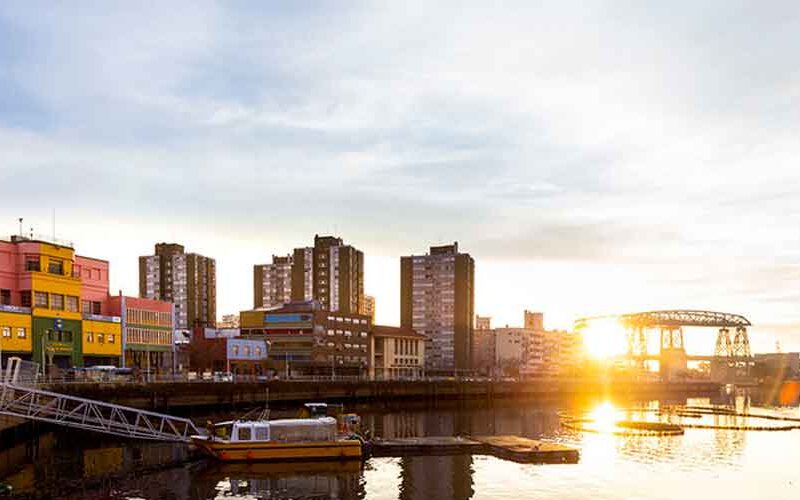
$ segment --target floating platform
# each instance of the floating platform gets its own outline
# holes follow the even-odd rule
[[[579,449],[556,443],[540,441],[517,436],[501,436],[451,437],[441,436],[439,437],[429,437],[394,439],[374,439],[372,447],[372,455],[378,457],[433,456],[460,455],[468,454],[475,455],[490,455],[495,457],[520,463],[577,463],[579,459]]]

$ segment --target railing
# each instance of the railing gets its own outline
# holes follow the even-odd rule
[[[2,378],[2,393],[0,397],[0,414],[98,432],[119,436],[161,441],[182,442],[189,442],[192,435],[201,435],[202,433],[191,420],[164,414],[47,391],[37,388],[37,368],[35,363],[25,362],[17,358],[11,358]]]

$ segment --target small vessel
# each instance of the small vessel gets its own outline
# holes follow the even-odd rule
[[[361,458],[364,441],[358,433],[358,417],[353,415],[340,415],[339,420],[327,414],[328,405],[324,403],[309,403],[304,406],[309,418],[267,420],[266,415],[254,420],[241,419],[212,425],[207,435],[196,435],[191,437],[192,443],[208,455],[222,461],[280,461],[303,460],[348,460]]]

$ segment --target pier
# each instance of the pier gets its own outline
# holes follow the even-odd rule
[[[373,441],[372,455],[378,457],[436,456],[459,455],[487,455],[519,463],[577,463],[579,459],[579,449],[557,443],[540,441],[517,436],[497,436],[463,437],[438,436],[397,439],[377,439]]]

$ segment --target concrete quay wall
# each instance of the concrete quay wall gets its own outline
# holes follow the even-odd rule
[[[416,401],[469,400],[564,398],[594,395],[665,398],[719,393],[720,385],[712,382],[604,382],[593,380],[576,380],[562,381],[548,380],[516,382],[442,380],[431,381],[276,381],[256,383],[190,382],[139,384],[74,384],[52,385],[46,389],[85,398],[145,409],[230,407],[260,404],[268,399],[272,403],[300,403],[314,401],[361,403],[412,400]]]

